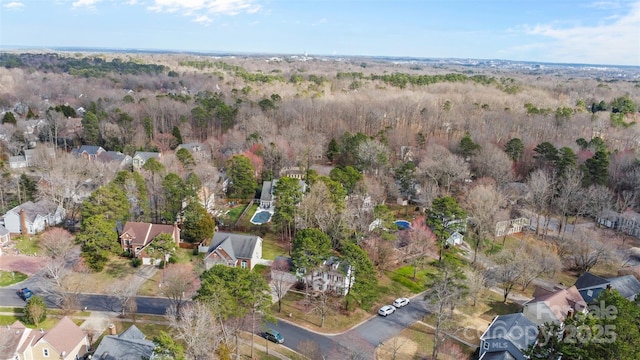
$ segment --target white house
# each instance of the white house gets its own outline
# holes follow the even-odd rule
[[[198,251],[207,253],[204,259],[205,267],[207,270],[218,264],[222,264],[227,266],[251,269],[262,260],[262,238],[254,235],[236,234],[224,232],[216,232],[212,239],[209,247],[200,247]]]
[[[132,159],[132,162],[133,168],[137,170],[141,168],[149,159],[154,158],[158,159],[161,157],[161,153],[155,152],[145,152],[137,151],[134,155]]]
[[[330,291],[343,296],[347,295],[355,280],[355,272],[352,266],[342,261],[338,257],[332,256],[324,261],[322,266],[308,275],[304,269],[297,270],[297,275],[301,282],[304,282],[308,285],[315,291],[319,291],[323,292]]]
[[[35,203],[29,201],[18,206],[8,211],[5,215],[5,228],[11,233],[34,234],[44,231],[46,227],[62,223],[66,216],[65,209],[48,200],[41,200]]]

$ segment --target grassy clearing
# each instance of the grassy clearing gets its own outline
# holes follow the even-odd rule
[[[238,204],[231,208],[228,213],[224,216],[224,221],[225,225],[230,226],[232,226],[237,221],[247,205],[245,204]]]
[[[0,270],[0,287],[8,286],[22,281],[26,280],[28,276],[25,274],[20,272],[14,271],[4,271]]]
[[[392,281],[401,285],[407,290],[414,294],[420,293],[425,290],[425,283],[428,278],[436,272],[436,269],[432,266],[427,266],[421,269],[419,267],[414,280],[414,266],[407,265],[392,271],[386,271],[385,275],[389,277]]]
[[[108,293],[112,285],[117,281],[125,281],[132,278],[134,276],[135,270],[132,266],[129,258],[117,257],[113,256],[106,265],[103,271],[98,273],[94,272],[88,273],[72,273],[70,276],[72,282],[82,284],[82,292],[91,293]]]
[[[28,235],[30,236],[18,236],[13,238],[16,242],[16,249],[20,251],[21,254],[28,255],[40,255],[39,240],[39,236]]]
[[[265,259],[274,260],[278,256],[288,256],[288,250],[285,245],[278,241],[272,238],[263,239],[263,253],[262,257]]]

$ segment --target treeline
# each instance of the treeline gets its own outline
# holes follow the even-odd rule
[[[90,77],[103,77],[110,73],[128,74],[135,75],[144,74],[155,75],[163,73],[168,69],[165,66],[156,64],[143,64],[132,61],[124,61],[118,58],[108,61],[99,57],[84,57],[79,59],[61,56],[55,53],[43,54],[16,54],[4,53],[0,55],[0,66],[7,68],[28,68],[35,69],[46,72],[67,73],[75,76]]]

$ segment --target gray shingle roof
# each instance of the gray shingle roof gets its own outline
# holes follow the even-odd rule
[[[640,282],[634,275],[628,275],[607,279],[589,273],[585,273],[576,280],[576,287],[579,289],[582,296],[587,303],[593,303],[601,293],[609,285],[620,293],[620,295],[628,299],[634,299],[636,295],[640,293]]]
[[[235,234],[223,232],[216,232],[213,237],[209,249],[209,254],[215,251],[219,248],[221,248],[226,252],[234,259],[241,258],[249,259],[251,258],[258,240],[257,236],[253,235]]]
[[[119,335],[108,335],[104,337],[93,355],[93,359],[102,360],[131,360],[150,359],[157,344],[150,340],[146,340],[144,335],[133,325],[128,329]]]
[[[25,211],[25,217],[28,221],[32,222],[36,219],[37,215],[46,216],[50,214],[54,214],[57,209],[57,205],[51,201],[47,200],[41,200],[35,203],[29,201],[24,203],[10,210],[16,213],[16,214],[20,214],[21,209]]]
[[[515,313],[513,314],[501,315],[496,318],[481,338],[482,340],[499,339],[503,339],[509,341],[520,350],[525,350],[537,340],[538,332],[538,327],[521,313]]]
[[[607,283],[609,283],[609,280],[593,274],[588,271],[580,276],[577,280],[575,284],[576,288],[580,290],[587,288],[598,286],[606,286]]]
[[[264,181],[263,183],[261,195],[260,200],[263,201],[271,201],[272,199],[272,192],[271,194],[272,188],[272,182],[270,181]]]

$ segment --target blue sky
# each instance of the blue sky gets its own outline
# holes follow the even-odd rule
[[[626,65],[640,66],[640,0],[587,1],[571,0],[0,0],[0,45],[4,48],[16,46],[41,47],[90,47],[286,54],[390,56],[446,58],[500,59],[545,62]]]

